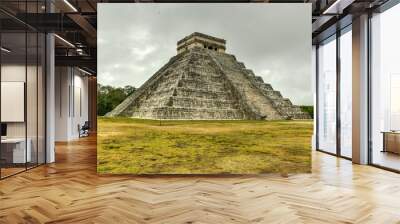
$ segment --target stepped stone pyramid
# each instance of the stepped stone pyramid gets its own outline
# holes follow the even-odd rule
[[[273,89],[271,85],[264,82],[262,78],[256,75],[241,62],[237,61],[235,56],[225,53],[225,40],[196,32],[177,42],[177,55],[173,57],[136,91],[105,116],[120,116],[149,119],[212,120],[251,119],[253,120],[310,119],[309,115],[305,113],[297,106],[293,105],[289,99],[283,98],[280,92]]]

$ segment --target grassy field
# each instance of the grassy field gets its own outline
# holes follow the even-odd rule
[[[126,118],[112,118],[98,117],[98,161],[97,168],[99,173],[132,174],[216,174],[227,173],[231,174],[290,173],[297,173],[310,172],[311,167],[311,149],[312,121],[163,121],[151,120],[145,120]]]

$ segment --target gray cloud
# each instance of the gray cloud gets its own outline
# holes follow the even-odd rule
[[[312,104],[311,69],[311,9],[309,4],[170,4],[111,4],[105,3],[98,6],[98,77],[99,83],[117,86],[131,85],[138,87],[150,77],[176,53],[176,42],[184,37],[196,31],[222,38],[227,39],[227,52],[233,54],[257,75],[262,76],[265,82],[270,83],[286,97],[290,98],[294,104]]]

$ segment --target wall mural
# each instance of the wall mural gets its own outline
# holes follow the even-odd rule
[[[302,5],[271,4],[259,6],[245,5],[247,13],[238,16],[237,27],[227,26],[236,22],[221,20],[227,14],[240,8],[236,4],[210,6],[205,4],[197,5],[196,10],[192,5],[178,4],[135,4],[131,5],[117,4],[100,4],[99,13],[104,21],[99,21],[98,149],[98,172],[121,174],[218,174],[289,173],[310,172],[312,123],[312,114],[309,110],[312,104],[311,87],[311,45],[309,7]],[[279,17],[279,10],[297,10],[299,18],[294,17],[285,23],[291,26],[301,26],[305,30],[293,36],[284,33],[282,29],[269,19]],[[250,28],[251,22],[239,22],[251,14],[265,22],[267,32],[257,27]],[[119,24],[123,18],[130,37],[122,38],[109,22],[113,20]],[[206,11],[215,22],[212,26],[195,29],[202,24],[208,24],[200,15]],[[140,26],[130,22],[141,15],[148,15],[150,22],[142,17]],[[171,30],[163,29],[163,23],[170,21]],[[251,36],[240,34],[241,24]],[[292,48],[299,57],[284,52]],[[292,43],[279,43],[290,36]],[[119,52],[114,46],[125,45]],[[171,15],[171,9],[180,13]],[[110,49],[113,57],[110,62]],[[269,38],[269,43],[263,41]],[[160,36],[162,41],[157,41]]]

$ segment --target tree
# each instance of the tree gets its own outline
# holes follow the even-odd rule
[[[103,116],[107,113],[111,111],[125,99],[130,95],[136,91],[136,88],[128,85],[124,87],[115,87],[108,85],[104,85],[98,84],[97,93],[97,113],[99,116]]]
[[[313,106],[303,105],[304,106],[300,106],[301,110],[304,112],[308,113],[311,117],[312,119],[314,115],[314,108]]]

